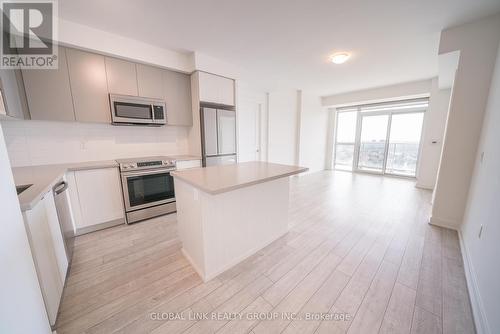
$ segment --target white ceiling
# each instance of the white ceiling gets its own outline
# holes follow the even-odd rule
[[[59,17],[162,47],[185,51],[198,51],[245,69],[249,75],[248,79],[269,90],[289,88],[305,89],[324,95],[375,87],[433,77],[438,74],[438,59],[437,54],[440,30],[500,11],[500,0],[318,0],[90,0],[59,0]],[[350,61],[342,65],[335,65],[328,62],[328,56],[335,51],[350,51],[353,55]]]

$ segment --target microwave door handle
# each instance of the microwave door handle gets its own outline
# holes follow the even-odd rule
[[[154,104],[151,104],[151,108],[152,120],[154,124],[155,122],[155,117]]]

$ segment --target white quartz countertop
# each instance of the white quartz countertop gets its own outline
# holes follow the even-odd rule
[[[108,168],[118,168],[118,163],[114,160],[106,160],[104,161],[94,161],[75,163],[58,164],[34,166],[18,167],[12,168],[15,184],[18,186],[33,184],[26,190],[18,195],[19,200],[22,211],[30,210],[39,202],[41,198],[59,182],[67,171],[71,171],[86,170]],[[189,155],[169,155],[168,158],[174,159],[179,161],[198,160],[202,157]]]
[[[113,160],[107,161],[94,161],[90,162],[74,163],[51,165],[16,167],[12,168],[15,184],[17,186],[33,184],[29,188],[22,192],[18,197],[22,211],[30,210],[39,202],[41,198],[55,186],[61,180],[67,171],[88,170],[92,169],[111,168],[117,168],[118,164]]]
[[[201,168],[194,168],[180,171],[176,171],[171,173],[174,177],[183,181],[209,194],[218,194],[245,187],[305,172],[308,168],[297,166],[279,164],[263,162],[245,162],[228,165],[220,165]]]

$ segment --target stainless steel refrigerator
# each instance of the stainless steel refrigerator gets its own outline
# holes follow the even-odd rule
[[[208,166],[224,164],[231,164],[236,163],[236,123],[235,112],[230,110],[202,107],[200,112],[201,120],[202,150],[203,166]]]

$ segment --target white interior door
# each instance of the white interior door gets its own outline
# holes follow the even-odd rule
[[[239,162],[248,161],[256,161],[260,160],[260,120],[261,104],[252,102],[242,104],[238,111],[239,135]]]

